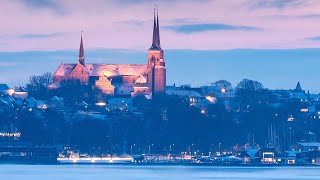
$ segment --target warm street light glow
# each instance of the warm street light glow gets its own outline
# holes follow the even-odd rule
[[[106,106],[106,103],[104,102],[97,102],[99,103],[95,103],[95,105],[100,106]]]

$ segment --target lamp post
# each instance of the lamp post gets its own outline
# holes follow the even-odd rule
[[[131,156],[133,153],[133,146],[135,146],[135,144],[134,144],[132,145],[131,146]]]
[[[151,146],[153,146],[153,144],[150,145],[149,143],[149,156],[151,153]]]
[[[174,144],[171,145],[171,143],[169,147],[170,147],[170,153],[172,150],[172,146],[174,146]]]

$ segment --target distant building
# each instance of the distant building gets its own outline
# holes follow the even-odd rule
[[[190,89],[180,88],[169,88],[166,90],[166,94],[169,96],[178,96],[178,97],[186,99],[189,103],[190,106],[192,106],[196,107],[200,109],[201,113],[205,113],[207,112],[207,108],[209,104],[214,104],[216,101],[217,100],[213,97],[208,96],[206,97],[200,94],[200,93]]]
[[[132,99],[130,98],[110,98],[108,101],[107,106],[107,110],[110,111],[118,110],[123,111],[131,111],[133,108],[132,103]]]
[[[13,97],[9,95],[6,95],[2,97],[3,101],[6,102],[9,107],[13,107],[15,102],[15,101]]]
[[[297,147],[299,151],[320,151],[320,142],[298,142],[298,146]]]
[[[55,96],[53,97],[49,100],[48,104],[50,108],[63,108],[64,106],[64,99],[60,97]]]
[[[230,110],[234,108],[233,106],[237,103],[235,103],[236,97],[236,90],[230,88],[230,89],[220,87],[212,85],[210,86],[203,86],[201,87],[201,91],[202,95],[207,96],[215,97],[216,101],[221,103],[225,105],[226,108]]]
[[[311,101],[319,101],[320,96],[318,95],[312,94],[312,95],[307,92],[301,88],[301,86],[300,82],[298,82],[295,89],[285,90],[270,90],[270,91],[275,97],[277,102],[285,102],[304,103],[308,103]]]
[[[37,100],[36,103],[36,107],[39,109],[47,109],[48,107],[48,101],[44,100]]]
[[[7,84],[0,84],[0,95],[8,95],[12,96],[14,94],[14,90],[10,88],[9,87]]]
[[[164,51],[161,49],[158,14],[155,13],[154,18],[152,45],[148,51],[148,64],[90,64],[85,62],[84,50],[82,36],[81,38],[78,63],[74,64],[61,64],[55,72],[53,76],[53,83],[48,86],[48,88],[57,88],[61,82],[69,80],[75,80],[101,90],[103,93],[113,95],[131,95],[131,93],[138,94],[162,94],[165,92],[166,82],[166,69],[164,57]]]
[[[13,96],[16,100],[17,99],[19,98],[24,99],[28,97],[28,92],[22,87],[18,87],[20,88],[16,88],[15,87]]]
[[[37,106],[37,100],[36,102],[35,98],[31,97],[29,97],[23,100],[23,107],[27,108],[31,110],[33,109],[31,108],[36,108]]]

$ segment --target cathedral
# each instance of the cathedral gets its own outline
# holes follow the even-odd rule
[[[70,80],[76,80],[93,88],[100,89],[103,93],[111,95],[133,95],[142,94],[147,95],[161,94],[165,93],[166,83],[166,70],[164,56],[164,52],[161,48],[160,41],[159,22],[158,13],[154,13],[153,26],[153,33],[152,44],[148,51],[148,59],[147,64],[94,64],[86,63],[82,35],[81,36],[78,63],[70,64],[61,64],[55,72],[53,76],[53,84],[58,86],[62,82]]]

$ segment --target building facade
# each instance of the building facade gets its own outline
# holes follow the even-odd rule
[[[48,86],[57,88],[62,82],[66,82],[69,80],[76,80],[93,88],[100,89],[105,94],[115,95],[120,94],[160,94],[165,93],[166,81],[166,69],[164,57],[164,52],[161,48],[160,41],[159,22],[158,13],[154,13],[154,19],[152,45],[148,51],[148,60],[146,64],[92,64],[86,63],[82,35],[81,36],[78,63],[74,64],[61,64],[55,72],[53,78],[53,85]]]

